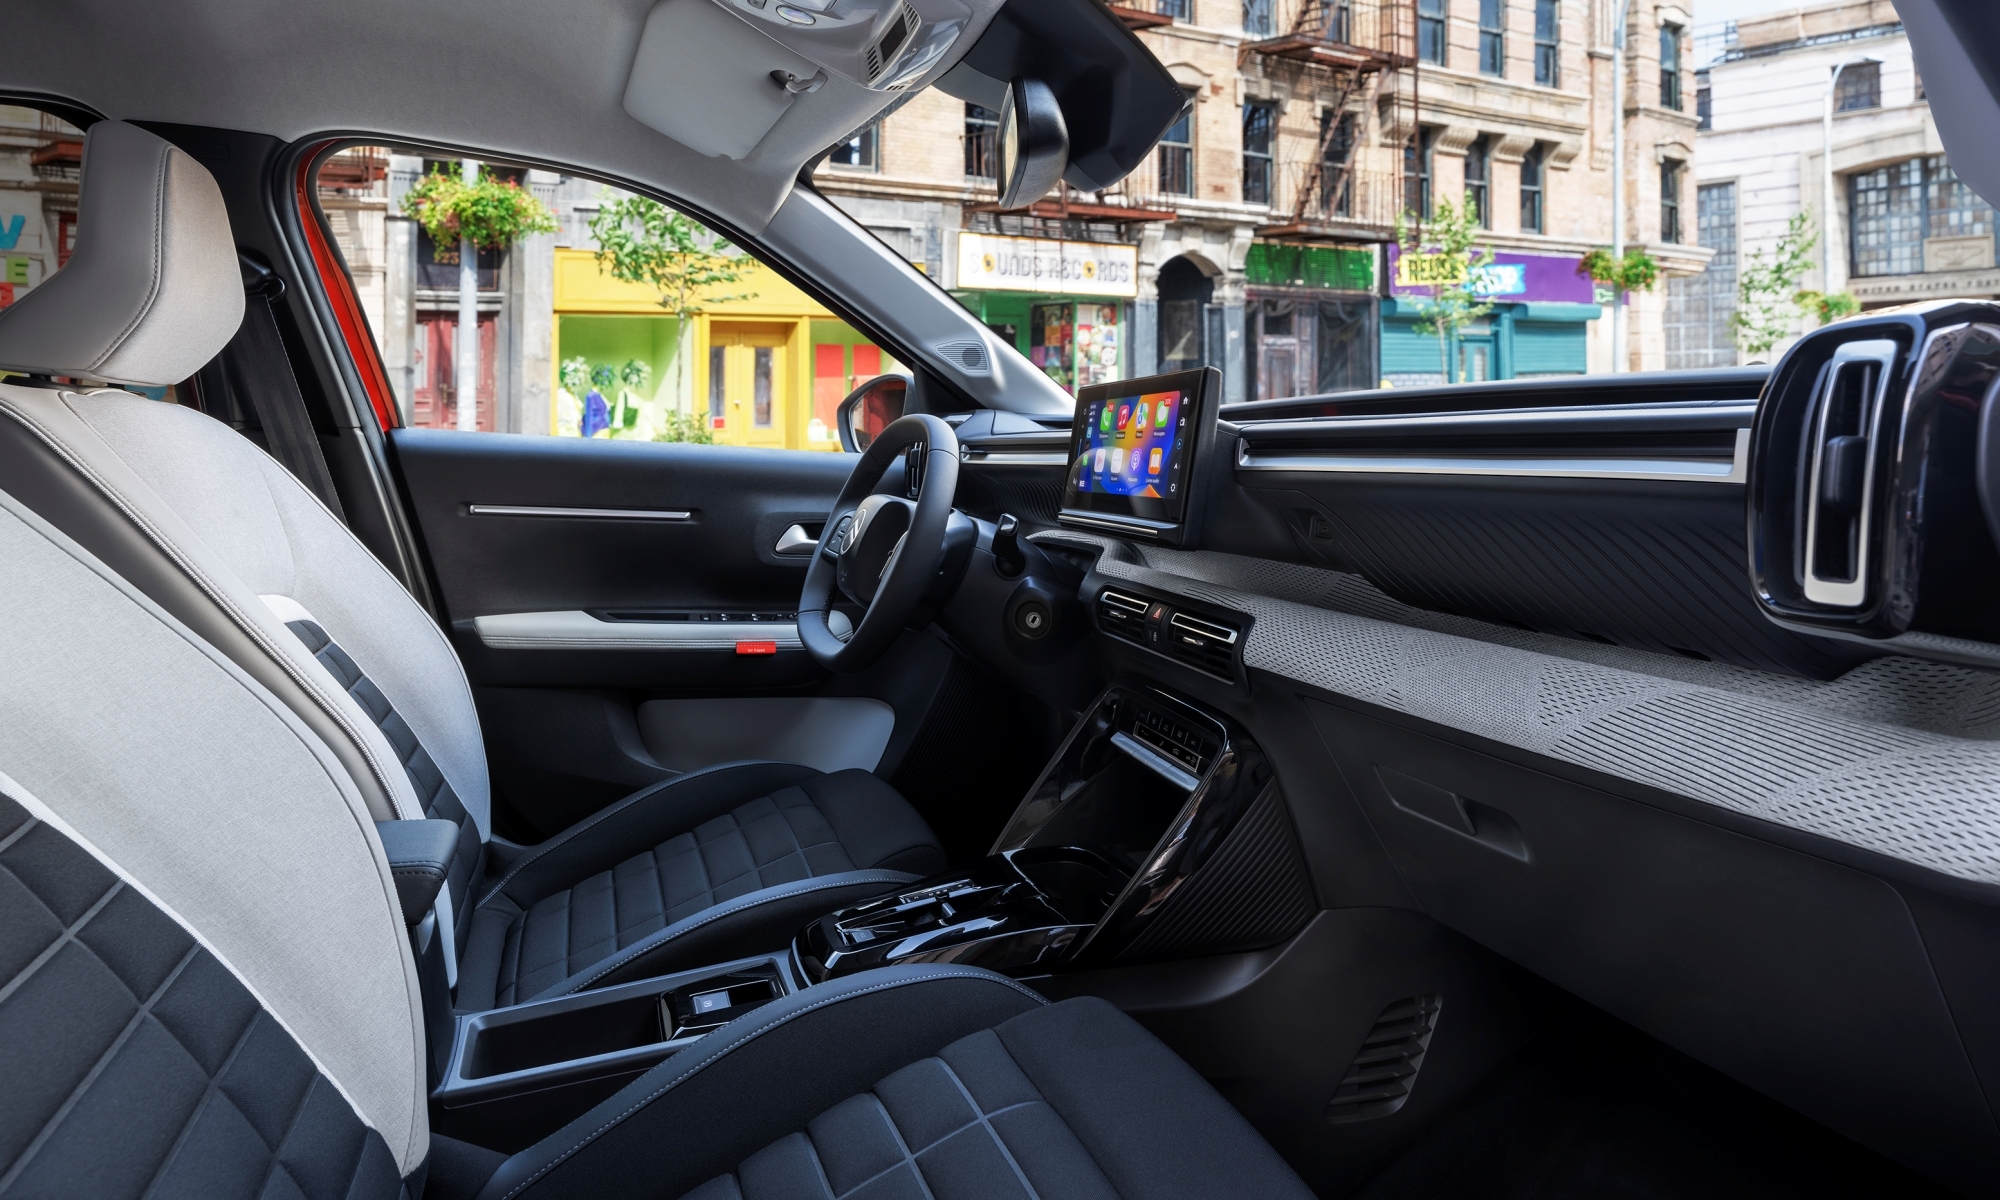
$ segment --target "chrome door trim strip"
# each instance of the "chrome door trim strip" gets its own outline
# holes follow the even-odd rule
[[[573,507],[468,504],[469,515],[480,516],[531,517],[684,522],[692,519],[694,513],[689,510],[647,510]]]

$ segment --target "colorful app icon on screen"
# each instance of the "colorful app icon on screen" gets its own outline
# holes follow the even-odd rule
[[[1109,405],[1104,405],[1100,413],[1099,420],[1099,427],[1101,431],[1109,432],[1112,426],[1113,414]]]
[[[1156,446],[1151,450],[1148,462],[1148,473],[1158,475],[1162,468],[1163,448]]]
[[[1135,411],[1135,423],[1142,435],[1146,427],[1148,414],[1146,401],[1142,400],[1137,405]]]
[[[1106,451],[1104,447],[1100,447],[1095,450],[1093,470],[1098,473],[1102,473],[1105,467],[1106,455]]]
[[[1164,398],[1155,403],[1155,427],[1164,427],[1169,423],[1171,412],[1172,400]]]
[[[1117,420],[1117,426],[1121,431],[1128,426],[1132,413],[1132,405],[1128,403],[1119,405]]]
[[[1136,475],[1138,473],[1142,456],[1142,449],[1135,447],[1130,452],[1128,472]]]

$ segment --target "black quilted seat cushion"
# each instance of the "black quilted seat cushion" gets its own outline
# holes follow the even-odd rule
[[[0,795],[0,1196],[271,1198],[383,1200],[405,1194],[389,1149],[238,979],[167,914],[60,832]]]
[[[928,826],[900,795],[869,773],[854,770],[824,775],[805,768],[774,765],[758,771],[738,771],[740,784],[763,783],[747,800],[741,787],[719,786],[693,796],[695,780],[671,781],[620,803],[640,811],[616,812],[559,839],[536,861],[533,881],[507,876],[479,907],[461,979],[460,1007],[475,1007],[480,975],[492,973],[492,1004],[507,1005],[535,998],[674,924],[732,900],[784,884],[860,870],[881,869],[918,876],[944,869],[943,854]],[[605,846],[630,847],[621,834],[663,822],[677,828],[649,848],[601,868],[599,856]],[[744,954],[775,947],[745,946]]]
[[[743,1161],[737,1168],[687,1193],[686,1200],[1116,1200],[1243,1197],[1305,1200],[1311,1193],[1234,1109],[1156,1039],[1103,1001],[1084,999],[1037,1009],[961,1039],[887,1076],[868,1091],[847,1099]]]

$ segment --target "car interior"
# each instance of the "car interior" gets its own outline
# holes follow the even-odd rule
[[[833,0],[805,23],[759,0],[600,0],[559,7],[438,0],[275,9],[238,0],[13,4],[0,97],[83,131],[74,246],[62,268],[0,312],[0,1142],[0,1196],[888,1198],[1991,1195],[2000,1162],[2000,306],[1943,300],[1866,313],[1806,335],[1776,365],[1227,402],[1213,366],[1064,390],[812,186],[810,168],[837,139],[929,87],[1003,111],[1003,194],[1108,186],[1135,168],[1190,101],[1100,0]],[[857,387],[840,408],[841,453],[407,428],[311,181],[343,149],[382,143],[570,173],[657,199],[721,232],[907,365]],[[1899,0],[1949,151],[1990,199],[2000,44],[1975,3]]]

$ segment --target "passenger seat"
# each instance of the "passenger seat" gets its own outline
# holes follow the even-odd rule
[[[511,1157],[428,1133],[422,1006],[396,890],[368,803],[336,754],[288,704],[52,524],[2,492],[0,499],[0,871],[0,1195],[67,1197],[336,1197],[359,1200],[693,1197],[712,1200],[1040,1197],[1045,1200],[1307,1199],[1305,1186],[1227,1103],[1147,1032],[1097,999],[1049,1004],[1019,983],[979,969],[919,965],[858,974],[769,1003],[661,1063],[550,1137]]]
[[[811,918],[945,868],[938,839],[907,801],[873,774],[768,762],[726,763],[649,786],[525,852],[492,838],[485,746],[464,669],[435,621],[334,515],[276,461],[230,428],[193,410],[110,389],[90,390],[0,382],[0,478],[17,499],[69,534],[279,698],[335,753],[375,820],[448,818],[460,829],[439,911],[457,1007],[472,1011],[581,990],[779,946]],[[184,379],[225,347],[241,321],[244,301],[234,241],[219,188],[202,166],[158,137],[128,123],[95,123],[85,139],[78,241],[67,266],[0,315],[0,367],[36,374],[155,386]]]

